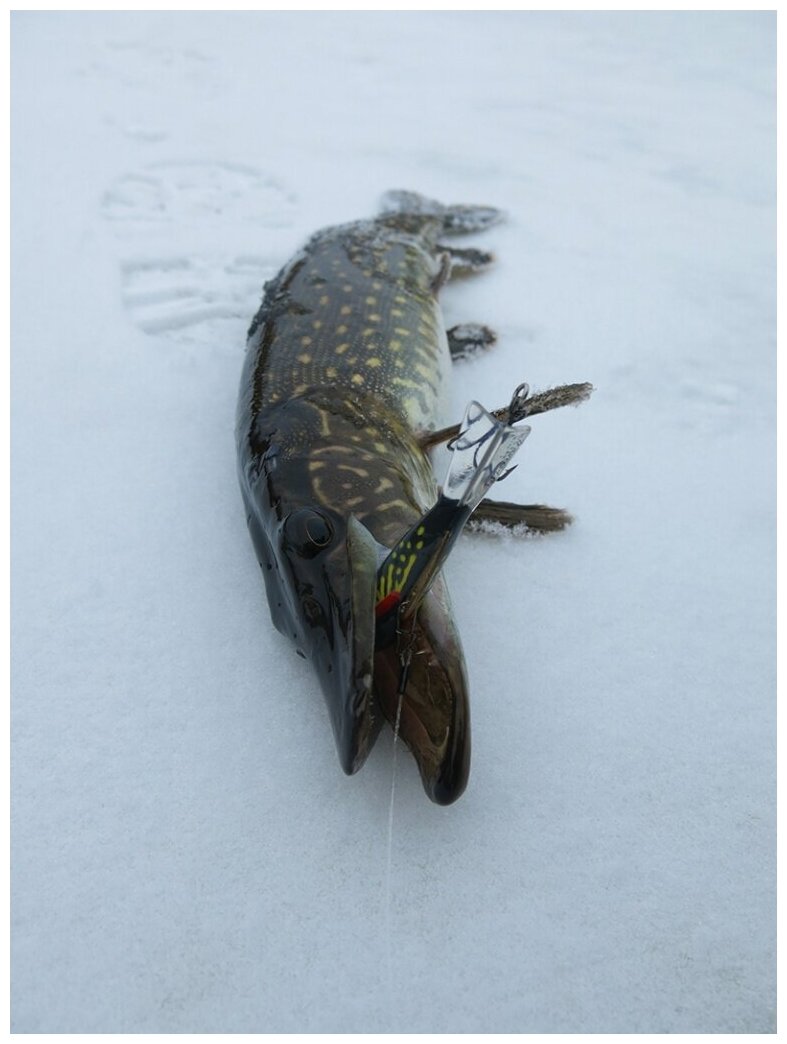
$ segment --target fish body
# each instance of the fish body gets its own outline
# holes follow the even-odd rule
[[[410,193],[393,193],[380,217],[319,231],[268,285],[250,329],[239,400],[236,428],[240,484],[252,539],[265,580],[273,622],[314,665],[329,707],[340,763],[351,774],[363,764],[385,719],[394,724],[416,758],[425,789],[432,800],[447,805],[465,790],[470,765],[470,724],[465,664],[444,581],[439,574],[422,602],[405,640],[380,648],[374,637],[378,567],[400,540],[437,501],[438,492],[423,437],[443,424],[452,359],[436,295],[455,259],[473,252],[451,251],[442,238],[486,227],[500,216],[492,208],[446,207]]]

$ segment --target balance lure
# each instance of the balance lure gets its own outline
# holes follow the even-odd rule
[[[558,509],[497,503],[483,498],[491,485],[507,473],[509,461],[530,429],[512,426],[524,417],[587,397],[590,385],[568,385],[532,398],[520,387],[508,407],[491,414],[473,402],[462,424],[446,428],[443,406],[453,360],[489,346],[496,337],[483,325],[463,325],[445,333],[436,293],[452,274],[483,270],[493,259],[485,251],[447,246],[445,238],[485,229],[501,217],[492,207],[444,206],[410,192],[388,193],[380,217],[319,231],[264,289],[262,304],[250,327],[238,407],[236,431],[240,484],[252,541],[265,579],[272,621],[312,663],[326,698],[341,766],[349,774],[361,768],[386,718],[414,754],[427,795],[440,805],[454,802],[466,787],[470,761],[470,724],[465,664],[440,567],[469,516],[537,529],[559,529],[571,519]],[[454,452],[442,492],[437,486],[428,457],[428,448],[446,441]]]

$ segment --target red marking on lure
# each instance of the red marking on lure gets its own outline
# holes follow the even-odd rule
[[[398,606],[401,599],[401,593],[398,591],[393,591],[378,602],[375,608],[375,616],[379,619],[385,616],[392,610]]]

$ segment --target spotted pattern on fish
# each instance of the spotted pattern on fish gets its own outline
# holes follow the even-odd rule
[[[450,369],[450,353],[434,291],[434,280],[440,269],[438,259],[424,247],[424,239],[392,228],[382,235],[379,223],[358,223],[319,233],[266,290],[266,298],[249,332],[252,342],[259,335],[261,352],[254,378],[254,410],[260,412],[316,386],[333,385],[378,396],[415,430],[429,430],[445,419],[445,386]]]

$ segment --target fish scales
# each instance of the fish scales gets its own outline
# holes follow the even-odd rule
[[[415,431],[437,427],[444,418],[445,388],[450,368],[450,356],[433,287],[441,267],[429,249],[430,239],[365,221],[318,233],[271,287],[258,317],[269,346],[259,359],[260,409],[304,392],[311,385],[345,386],[353,394],[361,390],[378,397],[399,414]]]
[[[375,650],[374,611],[377,564],[434,502],[438,491],[420,436],[442,425],[451,358],[436,294],[450,272],[450,249],[441,244],[442,237],[484,228],[499,216],[489,208],[445,207],[407,192],[391,195],[387,212],[377,218],[319,231],[265,288],[262,304],[251,325],[241,386],[237,424],[239,474],[249,527],[266,584],[273,622],[313,664],[327,701],[342,768],[355,773],[368,755],[384,718],[396,719],[402,663],[391,651]],[[469,718],[464,661],[443,580],[439,575],[418,613],[411,639],[412,659],[401,707],[400,734],[415,756],[427,794],[438,803],[452,802],[463,791],[469,769]]]

